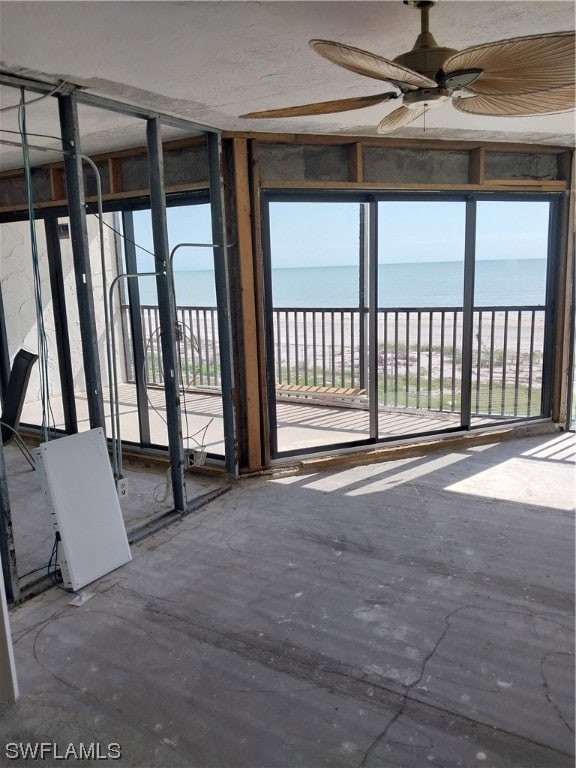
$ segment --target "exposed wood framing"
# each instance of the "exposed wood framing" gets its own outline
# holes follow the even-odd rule
[[[123,185],[122,160],[146,156],[147,150],[145,146],[139,146],[134,148],[93,155],[91,159],[96,163],[107,163],[109,179],[109,192],[104,193],[102,197],[103,201],[128,199],[149,196],[148,188],[125,190]],[[64,181],[63,162],[45,164],[41,168],[49,173],[50,181],[50,200],[36,202],[35,207],[39,209],[65,206],[67,201]],[[164,153],[176,150],[206,145],[205,137],[192,137],[163,143]],[[166,184],[165,189],[167,193],[194,191],[208,188],[208,178],[206,181],[174,184]],[[0,212],[26,211],[28,207],[26,201],[18,204],[0,206]],[[13,169],[0,173],[0,179],[17,178],[23,175],[22,169]],[[86,202],[96,201],[96,196],[86,196]]]
[[[365,146],[374,146],[396,148],[456,150],[463,150],[468,151],[476,149],[480,146],[478,141],[455,141],[382,137],[368,137],[334,136],[306,134],[267,133],[247,132],[223,132],[223,138],[242,138],[253,139],[259,142],[285,143],[289,144],[332,145],[350,144],[352,142],[358,142]],[[512,144],[501,142],[482,142],[481,146],[487,151],[509,153],[513,152],[545,154],[556,154],[567,151],[567,147],[558,145],[522,144]]]
[[[348,146],[348,182],[363,182],[363,149],[361,143],[357,142]]]
[[[254,275],[252,263],[253,244],[252,236],[247,141],[244,139],[233,139],[234,189],[236,205],[236,228],[241,311],[243,344],[240,364],[243,368],[245,413],[244,418],[246,433],[247,454],[243,468],[254,471],[262,468],[260,438],[261,434],[259,374],[258,355],[258,331],[257,326]]]
[[[558,165],[558,172],[559,178],[568,182],[574,178],[572,166],[573,155],[571,151],[560,152],[557,159]]]
[[[259,382],[261,410],[261,455],[262,466],[269,467],[271,458],[269,409],[268,404],[267,368],[266,345],[265,313],[264,264],[262,242],[262,227],[260,201],[260,180],[257,142],[249,141],[250,178],[250,193],[252,217],[252,231],[255,296],[257,311],[256,315],[258,336]]]
[[[347,189],[417,191],[476,191],[480,190],[553,192],[564,190],[569,177],[572,152],[564,147],[518,144],[458,142],[397,139],[386,137],[361,137],[327,136],[282,134],[224,133],[231,140],[250,140],[251,146],[256,147],[258,143],[279,143],[315,146],[346,146],[348,151],[348,179],[336,182],[302,181],[265,183],[267,189],[323,189],[328,190]],[[363,172],[363,150],[369,147],[385,147],[393,149],[440,151],[465,151],[469,153],[468,184],[440,183],[419,183],[365,182]],[[558,180],[518,179],[485,179],[484,162],[486,152],[553,154],[558,157]],[[93,155],[93,162],[108,163],[109,191],[102,196],[105,201],[144,197],[148,195],[148,189],[125,190],[123,184],[122,160],[146,156],[146,146]],[[36,203],[38,208],[62,206],[66,203],[62,169],[64,165],[60,162],[42,166],[50,175],[51,200]],[[165,152],[205,145],[205,137],[192,137],[168,142],[163,145]],[[165,185],[167,193],[194,191],[208,187],[208,181]],[[24,201],[16,205],[0,206],[0,212],[25,211],[27,206]],[[0,173],[0,178],[16,178],[22,174],[21,169]]]
[[[107,162],[108,162],[109,185],[110,193],[113,194],[121,193],[123,188],[122,168],[118,158],[114,157],[110,157]]]
[[[575,199],[574,180],[575,176],[573,168],[571,173],[567,173],[570,190],[565,196],[562,206],[562,224],[559,236],[559,257],[556,306],[554,349],[554,364],[552,390],[552,420],[564,425],[567,421],[568,415],[571,352],[570,347],[572,340],[571,330],[575,249],[575,220],[574,209]]]
[[[478,148],[471,150],[469,158],[469,183],[472,184],[483,185],[484,181],[484,156],[485,152],[483,147],[478,147]]]
[[[106,193],[102,194],[102,201],[105,202],[119,200],[127,200],[141,198],[147,198],[149,195],[149,188],[142,188],[124,192]],[[207,183],[201,182],[195,183],[171,185],[165,185],[165,190],[166,194],[198,191],[207,189]],[[60,199],[47,202],[39,202],[34,205],[36,209],[44,209],[60,207],[64,207],[67,202],[65,197]],[[27,211],[29,207],[25,204],[20,205],[8,206],[0,207],[0,213],[23,211]],[[85,196],[85,203],[97,204],[97,196]]]
[[[66,198],[65,188],[63,174],[63,168],[49,168],[50,180],[51,196],[53,200],[60,200],[64,201]]]

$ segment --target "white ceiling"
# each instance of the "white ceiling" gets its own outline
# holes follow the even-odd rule
[[[62,77],[82,85],[94,93],[156,109],[225,130],[361,135],[376,135],[376,124],[396,106],[386,104],[346,113],[303,118],[246,121],[237,116],[245,112],[388,91],[387,84],[343,70],[318,56],[308,47],[308,40],[317,37],[340,41],[392,58],[411,48],[419,31],[419,14],[396,0],[364,2],[357,0],[298,2],[143,1],[107,2],[1,2],[0,7],[0,68],[4,71],[41,76],[55,83]],[[512,37],[575,28],[575,1],[445,0],[431,10],[431,28],[438,43],[460,49],[476,44]],[[520,142],[574,145],[574,112],[529,118],[485,118],[456,112],[448,103],[428,112],[425,133],[421,119],[392,135],[396,137]],[[80,116],[83,150],[90,153],[145,143],[144,123],[115,113],[84,107]],[[56,100],[48,98],[27,110],[27,131],[58,135]],[[1,145],[0,169],[22,166],[20,150]],[[0,113],[2,130],[17,130],[16,110]],[[0,97],[2,107],[17,102],[19,91],[2,87]],[[46,162],[56,157],[35,152],[33,162]],[[53,141],[39,137],[29,141],[56,147]],[[185,135],[172,128],[166,131],[166,138]],[[1,138],[18,141],[18,136],[2,133]]]

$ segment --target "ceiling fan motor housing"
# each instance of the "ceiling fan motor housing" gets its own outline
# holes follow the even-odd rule
[[[450,93],[448,89],[444,88],[421,88],[405,94],[403,102],[406,107],[413,108],[422,104],[427,105],[432,103],[445,101],[450,98]]]
[[[456,49],[445,47],[436,46],[434,47],[416,48],[395,58],[393,61],[398,64],[435,80],[439,72],[441,72],[444,63],[448,57],[457,52]]]

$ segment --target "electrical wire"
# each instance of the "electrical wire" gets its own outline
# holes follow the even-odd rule
[[[101,222],[109,229],[121,237],[124,241],[129,243],[133,245],[140,250],[152,256],[156,259],[156,254],[135,242],[129,238],[122,232],[111,225],[104,220]],[[99,216],[98,212],[90,208],[90,204],[86,204],[87,212],[93,215]]]
[[[61,143],[64,140],[60,137],[46,134],[27,132],[27,136],[31,136],[36,137],[53,139]],[[6,128],[0,128],[0,133],[6,133],[20,135],[20,131],[16,130],[4,129]]]
[[[43,100],[57,93],[67,84],[67,80],[62,80],[59,85],[49,92],[44,94],[37,98],[29,100],[31,101],[24,102],[24,106],[28,106]],[[10,105],[0,108],[0,113],[6,112],[15,109],[20,109],[22,105],[22,99],[18,104]],[[21,85],[21,91],[25,93],[25,88]]]
[[[188,415],[186,405],[186,388],[183,381],[182,367],[178,365],[179,369],[180,386],[184,400],[184,410],[186,426],[186,435],[182,438],[188,441],[192,438],[200,450],[205,450],[205,438],[207,430],[214,419],[210,419],[208,423],[190,436],[189,431]],[[155,262],[157,258],[155,253],[145,248],[129,238],[121,231],[104,220],[100,195],[99,195],[97,212],[91,209],[90,205],[86,204],[86,209],[89,214],[96,215],[100,222],[100,227],[105,226],[127,242],[144,252],[154,257]],[[167,420],[153,404],[148,392],[146,372],[146,358],[149,347],[155,336],[161,333],[161,329],[157,328],[149,337],[145,346],[142,376],[146,391],[148,403],[153,410],[167,426]],[[190,340],[198,351],[198,346],[192,330],[185,324],[179,324],[190,331]],[[213,244],[184,243],[176,247],[177,248],[183,245],[198,247],[213,246]],[[170,276],[173,281],[171,269],[173,256],[176,249],[173,249],[169,259]],[[201,442],[195,439],[199,432],[203,433]],[[120,452],[120,443],[116,449]],[[161,483],[157,488],[166,485]],[[117,455],[113,445],[114,455]],[[168,486],[166,494],[170,491]],[[113,413],[110,417],[113,421]],[[90,158],[85,158],[90,162]],[[117,415],[119,421],[119,411]]]
[[[169,494],[172,487],[171,474],[171,470],[169,467],[166,473],[166,481],[155,486],[153,490],[153,499],[158,503],[164,503],[167,499]],[[162,493],[160,495],[160,489],[163,489]]]
[[[183,437],[183,440],[193,440],[201,450],[205,450],[205,435],[209,427],[214,420],[213,416],[206,425],[202,427],[193,434],[189,434],[189,430],[188,415],[186,405],[186,398],[187,388],[184,384],[182,371],[180,366],[180,388],[183,400],[186,428],[186,433]],[[161,334],[161,328],[156,328],[150,335],[144,349],[144,360],[142,372],[142,376],[147,395],[148,404],[167,426],[167,421],[152,401],[148,392],[146,369],[146,361],[147,353],[155,337]],[[179,323],[190,331],[190,340],[198,351],[198,346],[197,341],[191,330],[187,324]],[[195,440],[195,436],[203,432],[202,441]]]
[[[47,574],[52,584],[62,591],[63,591],[69,594],[76,594],[75,590],[63,586],[57,581],[58,571],[58,554],[60,535],[57,531],[54,538],[54,542],[47,568]]]
[[[46,570],[48,565],[44,564],[43,565],[38,567],[23,574],[19,574],[19,578],[22,579],[34,574],[40,571]]]

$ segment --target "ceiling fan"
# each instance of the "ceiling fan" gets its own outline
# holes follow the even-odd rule
[[[319,39],[308,41],[313,50],[333,63],[358,74],[391,83],[397,90],[376,94],[243,114],[242,118],[277,118],[329,114],[362,108],[401,98],[403,104],[387,115],[377,126],[378,133],[387,133],[406,125],[425,113],[428,108],[450,99],[457,110],[471,114],[508,117],[552,113],[575,109],[575,33],[570,31],[518,37],[474,46],[460,51],[438,45],[429,28],[429,11],[437,0],[404,0],[405,4],[421,11],[421,31],[412,49],[392,60],[342,43]]]

